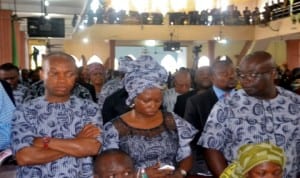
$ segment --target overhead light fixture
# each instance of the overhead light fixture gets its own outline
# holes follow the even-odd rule
[[[50,18],[49,14],[45,14],[44,18],[45,16],[45,19],[50,19]]]
[[[154,40],[146,40],[145,42],[145,46],[155,46],[156,45],[156,41]]]
[[[223,37],[222,32],[220,29],[219,35],[214,37],[213,39],[217,42],[221,44],[227,44],[227,40]]]
[[[83,43],[87,44],[89,41],[89,39],[87,38],[83,38],[82,42],[83,40]]]
[[[44,3],[45,6],[49,6],[49,2],[50,1],[46,0]]]

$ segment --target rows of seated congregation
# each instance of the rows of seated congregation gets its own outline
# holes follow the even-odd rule
[[[40,170],[39,174],[47,176],[61,174],[67,177],[71,172],[77,175],[83,173],[87,177],[91,177],[92,171],[91,165],[92,161],[91,156],[97,155],[99,150],[119,149],[127,153],[126,163],[130,163],[129,172],[122,172],[123,176],[132,175],[132,169],[144,168],[150,178],[156,178],[157,173],[166,178],[181,178],[187,175],[194,176],[200,173],[213,177],[219,177],[221,172],[216,167],[225,169],[226,165],[237,159],[244,160],[245,152],[237,152],[237,148],[249,142],[257,142],[256,136],[260,140],[268,140],[268,136],[281,133],[283,138],[293,134],[292,138],[280,145],[271,139],[270,142],[280,147],[278,151],[275,145],[267,145],[259,146],[267,149],[271,147],[277,150],[279,154],[271,152],[281,160],[276,162],[280,170],[277,176],[295,177],[299,173],[299,160],[293,158],[300,155],[297,151],[300,138],[300,131],[294,123],[300,123],[299,96],[276,85],[280,85],[292,90],[300,77],[299,68],[288,70],[286,66],[276,68],[275,61],[269,53],[262,51],[257,51],[246,56],[241,61],[237,70],[229,56],[220,56],[213,60],[211,66],[201,67],[195,70],[181,67],[174,75],[170,75],[152,56],[146,55],[140,56],[136,61],[127,56],[119,58],[119,67],[120,73],[107,72],[100,63],[92,63],[83,67],[79,74],[80,78],[76,78],[77,69],[73,58],[66,53],[56,52],[45,56],[41,73],[43,79],[30,85],[29,90],[33,90],[32,98],[17,104],[15,115],[12,120],[12,149],[17,158],[19,165],[19,176],[24,177],[36,174],[35,170]],[[20,96],[19,87],[11,82],[13,78],[18,79],[18,68],[12,64],[1,64],[0,69],[0,79],[6,80],[11,85],[14,97]],[[278,129],[269,134],[269,130],[259,125],[265,120],[272,123],[280,122]],[[22,150],[35,148],[37,152],[26,152],[30,154],[43,154],[46,158],[39,162],[39,157],[28,159],[31,155],[26,156]],[[229,109],[236,115],[235,119],[245,123],[245,128],[238,122],[234,122],[239,129],[231,128],[232,115],[227,113]],[[178,108],[184,108],[183,113],[176,115],[176,105],[182,95],[186,101]],[[175,167],[175,171],[162,171],[158,169],[162,164],[168,164]],[[221,162],[206,158],[206,154],[213,155],[221,152]],[[266,120],[266,114],[270,113],[279,120]],[[93,101],[91,89],[86,88],[89,84],[94,90],[97,99]],[[114,102],[107,110],[107,101],[114,96]],[[243,169],[250,171],[254,164],[250,166],[243,162]],[[105,119],[105,112],[116,114]],[[257,105],[266,101],[265,105],[258,109]],[[294,146],[284,147],[291,142],[296,143]],[[10,147],[10,143],[0,149],[0,151]],[[101,174],[107,170],[101,168],[97,174]],[[283,112],[289,118],[280,118]],[[262,161],[269,161],[269,158],[261,157]],[[255,131],[248,133],[247,126]],[[284,151],[286,151],[287,160],[285,165]],[[96,162],[96,167],[101,161],[99,157]],[[243,88],[237,87],[238,80]],[[267,109],[274,104],[272,111]],[[239,134],[240,130],[248,134]],[[104,83],[105,78],[111,80]],[[33,141],[25,138],[33,137]],[[116,95],[120,90],[122,95]],[[49,158],[52,153],[55,158]],[[104,166],[114,166],[109,163]],[[165,89],[167,83],[171,85]],[[284,164],[287,168],[282,170]],[[235,140],[235,135],[240,137]],[[129,160],[128,155],[134,160]],[[242,102],[246,99],[250,102]],[[257,131],[262,135],[256,135]],[[242,147],[242,151],[248,150]],[[240,111],[245,112],[243,116]],[[69,164],[64,163],[69,160]]]
[[[168,12],[170,26],[171,25],[245,25],[266,23],[270,21],[289,16],[293,14],[297,15],[300,11],[300,0],[295,0],[292,6],[288,3],[279,2],[275,3],[272,0],[272,4],[265,3],[264,10],[260,12],[259,8],[257,7],[251,11],[247,6],[241,13],[235,5],[229,5],[225,11],[223,11],[219,8],[205,9],[200,12],[196,10],[187,12]],[[164,18],[163,13],[153,12],[144,12],[140,13],[136,11],[129,11],[127,14],[125,10],[121,10],[117,12],[112,8],[104,9],[100,7],[96,13],[90,10],[87,14],[87,20],[86,24],[89,26],[95,24],[101,24],[105,23],[110,24],[146,24],[159,25],[163,24]],[[299,20],[300,22],[300,18],[295,17],[292,19],[296,21]]]

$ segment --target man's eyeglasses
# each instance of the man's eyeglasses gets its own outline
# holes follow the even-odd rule
[[[260,78],[262,76],[265,74],[267,74],[273,71],[275,69],[273,68],[270,70],[269,70],[262,72],[245,73],[240,72],[242,71],[237,70],[237,74],[238,78],[243,80],[246,79],[246,78],[251,80]]]

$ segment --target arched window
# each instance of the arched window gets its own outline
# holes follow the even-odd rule
[[[174,57],[168,54],[169,55],[167,55],[161,60],[161,64],[167,71],[172,73],[176,72],[177,67],[177,63]]]
[[[77,58],[75,55],[71,55],[74,59],[77,67],[81,67],[83,65],[83,61],[82,60]]]
[[[91,56],[87,62],[87,66],[88,65],[92,63],[96,63],[94,62],[103,64],[103,62],[97,55],[93,55],[92,58]]]
[[[210,61],[208,57],[206,56],[201,56],[198,60],[197,68],[198,67],[199,68],[205,66],[209,66],[210,65]]]

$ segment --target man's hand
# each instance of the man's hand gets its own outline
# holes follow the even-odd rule
[[[77,138],[95,138],[99,136],[101,132],[101,130],[99,128],[92,124],[88,124],[86,125],[85,125],[83,129],[78,133]]]
[[[33,146],[36,147],[43,148],[44,146],[43,138],[41,137],[37,137],[35,138],[34,138],[33,142]]]

